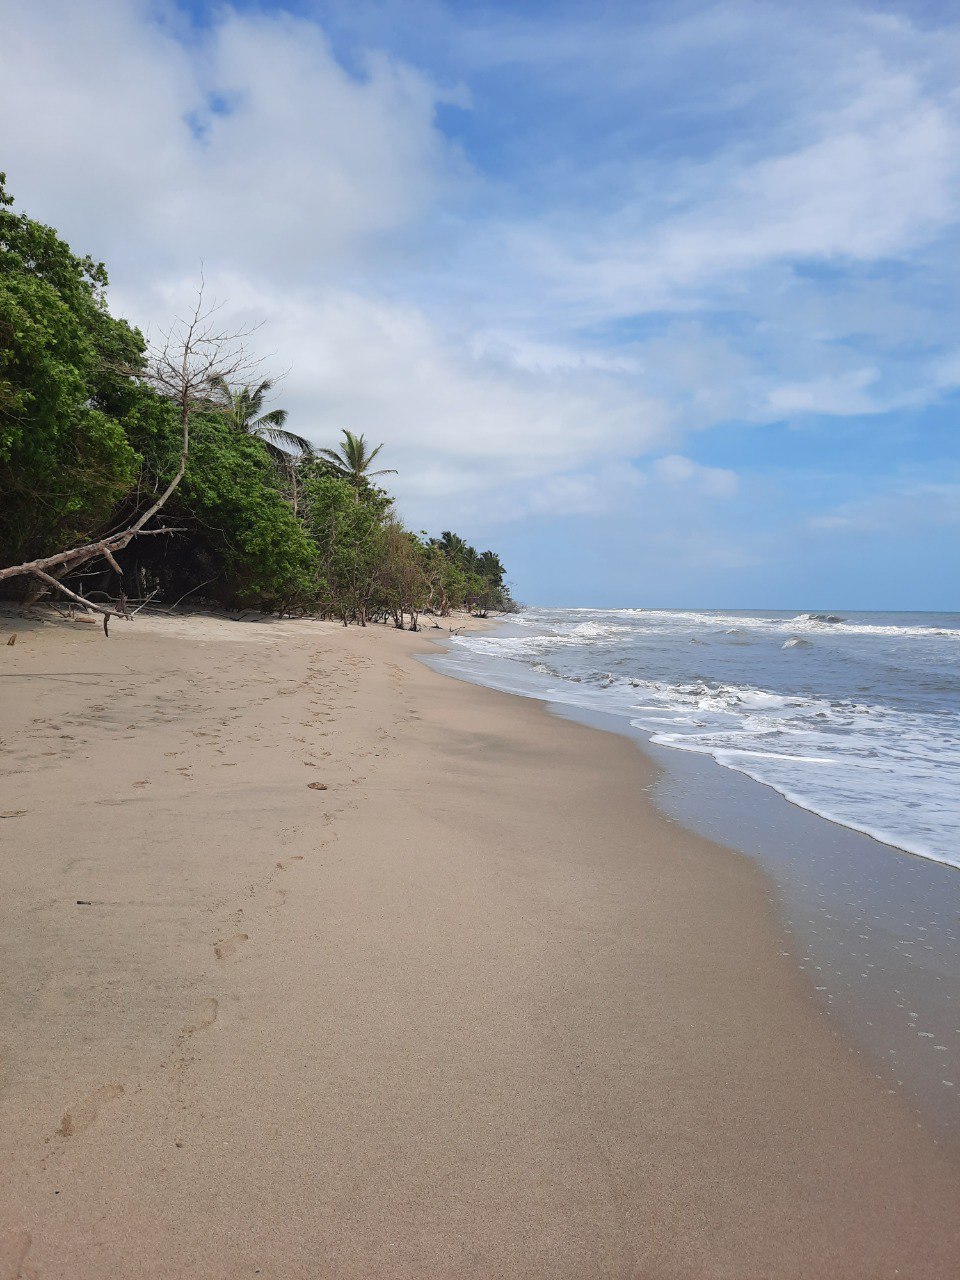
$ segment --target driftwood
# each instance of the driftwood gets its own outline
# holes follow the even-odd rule
[[[75,602],[80,604],[87,609],[101,613],[104,619],[103,626],[105,635],[109,636],[108,624],[110,617],[114,615],[113,611],[88,600],[67,588],[55,578],[40,569],[33,569],[34,575],[43,581],[52,586]]]

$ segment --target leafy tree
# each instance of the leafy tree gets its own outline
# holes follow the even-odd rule
[[[441,537],[434,541],[447,559],[465,568],[471,567],[472,561],[475,557],[475,552],[460,536],[448,530],[442,532]]]
[[[428,590],[427,607],[434,613],[441,616],[447,616],[453,607],[459,607],[466,593],[466,580],[456,563],[444,553],[437,539],[427,539],[423,544],[423,561]]]
[[[315,596],[317,549],[285,499],[275,467],[255,436],[239,434],[221,414],[208,412],[194,417],[191,444],[184,481],[168,503],[169,519],[184,531],[158,545],[133,545],[122,559],[135,577],[145,575],[168,598],[176,598],[192,588],[205,587],[205,594],[231,606],[256,606],[282,611],[295,606],[311,607]],[[150,468],[163,469],[163,460],[176,443],[176,417],[165,421],[154,418],[137,434],[137,441]]]
[[[400,521],[393,517],[383,527],[382,560],[379,584],[383,602],[398,629],[403,629],[405,614],[410,616],[410,631],[418,630],[418,617],[429,602],[431,585],[427,570],[425,549],[416,536],[405,529]]]
[[[372,464],[384,446],[382,443],[372,450],[369,449],[362,434],[358,436],[344,429],[342,442],[337,449],[323,448],[318,451],[319,456],[329,464],[337,475],[349,480],[354,487],[358,502],[363,485],[374,477],[398,473],[392,469],[370,470]]]
[[[513,612],[516,608],[505,582],[505,569],[498,555],[491,551],[478,552],[461,537],[446,529],[439,538],[430,539],[427,543],[429,574],[433,587],[433,598],[440,601],[440,612],[445,612],[451,607],[468,607],[476,610],[484,617],[490,609]]]
[[[345,626],[352,619],[365,626],[375,599],[383,547],[383,503],[358,500],[358,495],[349,482],[340,477],[313,473],[307,476],[300,485],[307,527],[318,552],[317,593],[324,610],[339,617]]]
[[[107,279],[105,268],[88,257],[77,257],[53,229],[11,211],[4,176],[0,173],[0,493],[0,565],[44,555],[91,536],[108,519],[116,503],[135,485],[139,462],[124,427],[146,408],[152,393],[116,371],[121,365],[135,369],[143,367],[144,342],[139,332],[108,314],[104,298]]]

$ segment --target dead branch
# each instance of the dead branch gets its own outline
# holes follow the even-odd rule
[[[149,604],[159,592],[159,588],[157,588],[148,595],[132,612],[129,616],[132,618]]]
[[[14,566],[0,569],[0,580],[21,576],[32,575],[39,576],[42,571],[60,566],[64,572],[110,552],[122,550],[134,536],[148,536],[183,532],[181,528],[164,527],[151,530],[139,530],[127,529],[103,539],[98,540],[67,551]]]
[[[40,570],[34,570],[35,576],[39,578],[86,609],[101,613],[104,617],[104,634],[109,637],[108,624],[110,617],[119,616],[112,611],[88,600],[66,587],[56,578]]]

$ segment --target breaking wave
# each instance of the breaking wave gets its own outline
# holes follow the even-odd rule
[[[771,787],[796,804],[913,853],[960,867],[960,675],[957,670],[960,617],[824,613],[756,614],[654,610],[529,610],[509,634],[459,636],[450,660],[472,678],[557,702],[612,712],[662,746],[704,754]]]

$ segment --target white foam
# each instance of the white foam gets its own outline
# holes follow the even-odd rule
[[[605,625],[595,619],[622,619],[633,624],[631,630],[687,628],[696,631],[712,631],[730,635],[755,633],[794,633],[798,631],[824,634],[891,637],[945,638],[960,641],[960,628],[918,624],[903,625],[849,620],[841,614],[817,613],[801,613],[792,616],[772,617],[762,615],[734,614],[717,611],[633,609],[596,610],[579,608],[562,611],[566,615],[589,614],[594,621],[588,625]],[[522,614],[522,625],[536,625],[535,618]]]
[[[528,672],[508,681],[514,691],[621,715],[660,745],[712,756],[719,763],[772,787],[793,803],[915,854],[960,868],[960,711],[899,697],[888,703],[868,695],[839,698],[779,692],[761,684],[701,679],[671,682],[597,669],[601,665],[640,666],[651,627],[686,646],[690,631],[708,627],[718,636],[723,626],[765,633],[772,642],[786,630],[788,638],[759,651],[758,677],[763,675],[763,652],[807,648],[803,670],[816,680],[823,649],[796,632],[803,630],[887,637],[922,636],[941,644],[960,637],[960,629],[824,621],[812,615],[775,619],[714,613],[619,611],[582,611],[526,618],[524,635],[459,637],[455,643],[474,658],[504,658]],[[853,649],[848,687],[855,688],[866,678]],[[492,669],[484,681],[505,687],[502,673]],[[798,660],[785,653],[781,661],[793,671]],[[701,660],[687,647],[690,665]],[[740,657],[738,670],[750,669]]]

